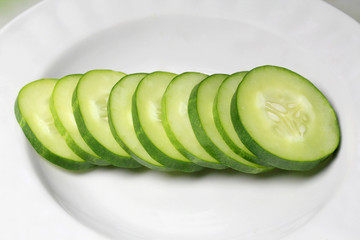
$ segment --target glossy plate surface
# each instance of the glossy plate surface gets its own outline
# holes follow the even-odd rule
[[[1,133],[2,161],[0,179],[1,198],[0,211],[0,224],[7,227],[0,231],[0,239],[88,239],[92,240],[117,239],[127,240],[144,239],[171,240],[182,239],[281,239],[355,239],[359,236],[360,194],[359,138],[359,130],[360,28],[358,23],[321,1],[254,0],[250,1],[174,1],[61,0],[42,2],[19,17],[0,31],[0,61]],[[189,71],[230,74],[266,64],[287,67],[309,79],[324,92],[338,113],[342,131],[341,148],[335,160],[322,169],[306,173],[277,172],[254,176],[228,171],[208,171],[190,174],[172,174],[153,171],[101,168],[85,173],[71,173],[58,168],[39,157],[27,142],[14,118],[13,107],[16,96],[22,85],[40,78],[57,78],[74,73],[82,73],[94,69],[111,69],[128,73],[162,70],[178,73]]]

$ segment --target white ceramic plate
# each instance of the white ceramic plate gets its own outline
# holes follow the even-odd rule
[[[321,1],[258,0],[246,1],[173,1],[61,0],[41,2],[0,31],[1,136],[2,158],[0,178],[1,203],[0,212],[1,239],[120,239],[124,240],[147,239],[208,239],[300,239],[358,239],[360,223],[360,169],[358,159],[359,86],[360,72],[360,27],[358,23]],[[196,174],[168,174],[151,171],[133,171],[121,169],[98,169],[87,173],[77,174],[59,169],[37,155],[26,140],[15,120],[13,106],[17,93],[24,84],[40,78],[58,78],[71,73],[83,73],[91,69],[104,68],[122,71],[128,73],[161,70],[179,73],[185,71],[198,71],[206,73],[231,73],[248,69],[265,64],[278,65],[292,69],[314,82],[328,97],[339,115],[342,132],[341,148],[335,160],[322,169],[306,173],[281,173],[252,176],[230,171],[207,171]]]

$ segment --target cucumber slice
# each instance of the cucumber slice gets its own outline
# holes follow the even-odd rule
[[[249,151],[241,141],[236,132],[232,123],[230,109],[232,97],[234,94],[239,84],[247,72],[238,72],[231,75],[224,80],[220,86],[217,93],[214,104],[213,113],[215,124],[219,132],[224,140],[233,151],[245,159],[252,162],[257,163],[260,161],[257,158],[253,153]],[[264,166],[270,166],[269,164]]]
[[[261,66],[250,71],[240,83],[232,101],[232,119],[238,135],[246,147],[261,159],[266,159],[266,162],[276,167],[289,170],[308,170],[313,168],[329,156],[338,148],[340,141],[340,130],[335,112],[323,94],[308,80],[296,73],[282,67],[270,66]]]
[[[139,140],[143,146],[152,157],[162,164],[170,168],[186,172],[191,172],[200,170],[203,168],[195,164],[185,157],[176,149],[167,136],[161,121],[161,100],[166,89],[171,80],[177,75],[173,73],[163,72],[155,72],[148,75],[142,79],[137,88],[133,97],[133,102],[132,113],[135,131]]]
[[[28,84],[21,89],[17,97],[15,105],[15,112],[16,118],[25,135],[35,150],[43,157],[49,161],[63,168],[71,170],[78,170],[92,168],[94,165],[82,159],[78,156],[69,148],[64,139],[56,128],[54,122],[54,120],[50,111],[49,102],[50,97],[57,80],[55,79],[41,79]]]
[[[203,73],[188,72],[179,75],[173,79],[165,91],[162,101],[162,122],[165,130],[171,141],[182,154],[195,163],[201,166],[211,168],[222,169],[227,167],[221,164],[217,160],[207,153],[203,147],[201,146],[194,133],[189,119],[188,110],[188,104],[190,95],[193,88],[200,82],[208,76]]]
[[[271,168],[258,165],[246,160],[232,150],[223,139],[216,127],[213,115],[213,107],[215,98],[218,90],[221,84],[228,75],[222,74],[215,74],[206,78],[193,89],[190,97],[188,109],[189,111],[189,118],[196,136],[201,145],[205,148],[207,152],[220,162],[229,167],[242,172],[255,174],[270,170]]]
[[[96,165],[105,166],[110,164],[108,162],[103,160],[93,152],[89,146],[85,142],[81,136],[77,127],[73,113],[72,104],[72,96],[78,82],[82,75],[80,74],[72,74],[64,77],[58,80],[54,88],[50,101],[50,109],[55,122],[55,125],[60,133],[65,139],[69,147],[78,155],[83,159],[92,163]]]
[[[108,97],[112,88],[125,74],[123,73],[110,70],[93,70],[84,74],[79,81],[73,95],[72,104],[75,118],[80,134],[91,149],[99,156],[113,165],[118,167],[133,168],[140,167],[141,165],[130,157],[130,155],[117,143],[112,134],[108,123],[107,110]]]
[[[133,124],[132,115],[132,97],[139,83],[147,74],[143,73],[138,73],[125,76],[113,87],[109,97],[108,108],[108,112],[110,128],[115,138],[122,148],[128,152],[134,159],[143,165],[151,169],[163,171],[167,171],[171,170],[158,162],[150,156],[141,144],[137,137]]]

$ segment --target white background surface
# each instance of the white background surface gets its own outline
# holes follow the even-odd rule
[[[41,1],[39,0],[0,0],[0,28],[10,21],[22,12]],[[356,20],[360,22],[360,0],[326,0],[324,1],[332,5],[350,16]]]

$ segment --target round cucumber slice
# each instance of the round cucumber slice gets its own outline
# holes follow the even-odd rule
[[[139,83],[147,74],[145,73],[137,73],[124,76],[113,88],[109,97],[108,108],[108,112],[110,128],[115,138],[122,148],[128,152],[133,158],[141,164],[151,169],[163,171],[169,171],[171,170],[158,162],[148,154],[137,138],[132,119],[132,97]]]
[[[112,134],[108,122],[108,116],[107,111],[108,97],[112,88],[125,74],[123,73],[110,70],[93,70],[84,74],[79,81],[73,95],[72,104],[75,118],[80,134],[91,149],[103,159],[115,166],[127,168],[134,168],[142,166],[137,162],[131,158],[129,154],[117,143]]]
[[[171,141],[182,154],[195,163],[201,166],[211,168],[220,169],[227,168],[220,163],[207,152],[201,145],[197,139],[192,128],[189,118],[188,109],[188,104],[190,95],[193,88],[204,79],[208,76],[204,74],[192,72],[188,72],[179,75],[173,79],[165,91],[162,101],[162,122],[165,130]]]
[[[169,139],[162,124],[161,117],[161,100],[166,89],[170,82],[176,75],[175,73],[161,72],[153,72],[142,79],[138,85],[133,98],[133,102],[132,113],[135,131],[139,140],[150,156],[160,163],[170,168],[186,172],[191,172],[201,170],[202,168],[192,162],[181,154],[174,146]]]
[[[193,89],[189,101],[189,116],[195,135],[200,143],[207,152],[220,162],[229,167],[242,172],[255,174],[270,170],[271,168],[259,165],[246,160],[236,153],[226,144],[216,127],[213,115],[213,106],[216,95],[221,84],[228,75],[222,74],[215,74],[206,78]]]
[[[214,103],[213,113],[215,124],[219,132],[224,140],[232,150],[243,158],[255,163],[260,161],[255,158],[257,158],[253,153],[249,151],[241,141],[236,132],[232,123],[230,109],[232,97],[234,94],[238,86],[247,72],[244,71],[235,73],[226,78],[221,84],[216,95]]]
[[[250,71],[240,83],[232,101],[232,119],[238,135],[246,147],[252,152],[259,157],[260,162],[265,161],[275,167],[290,170],[310,170],[326,159],[338,148],[340,141],[340,129],[335,112],[323,94],[308,80],[296,73],[284,68],[275,66],[261,66]]]
[[[78,170],[92,168],[94,165],[82,159],[71,150],[55,126],[54,119],[50,110],[49,101],[52,92],[57,81],[56,79],[41,79],[28,84],[21,89],[17,97],[15,105],[15,112],[16,118],[25,135],[35,150],[43,157],[49,161],[63,168],[71,170]]]
[[[81,136],[77,127],[73,113],[72,104],[72,96],[78,82],[82,75],[80,74],[72,74],[64,77],[58,80],[54,88],[50,101],[50,109],[55,122],[55,125],[60,133],[65,139],[69,147],[78,155],[83,159],[92,163],[96,165],[104,166],[110,164],[106,161],[105,161],[95,154],[89,146],[85,142]]]

